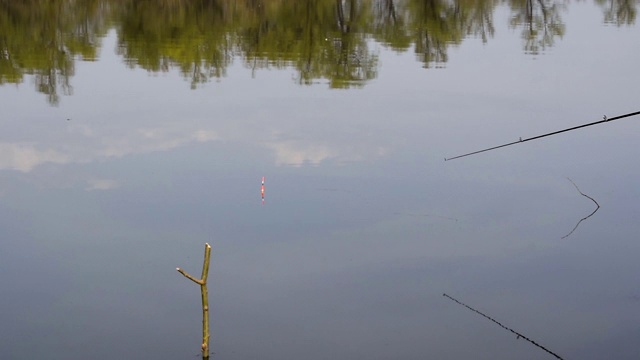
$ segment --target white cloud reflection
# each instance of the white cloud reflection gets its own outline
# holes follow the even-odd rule
[[[67,133],[67,142],[53,142],[45,138],[41,143],[17,143],[6,142],[0,143],[0,170],[15,170],[27,173],[44,164],[57,164],[84,163],[106,158],[119,157],[136,154],[171,150],[191,143],[212,141],[219,138],[214,131],[201,129],[189,131],[167,128],[160,128],[140,129],[120,136],[96,135],[100,131],[84,126],[70,129]]]
[[[312,144],[293,142],[277,142],[266,145],[274,151],[276,158],[276,165],[281,165],[302,166],[303,164],[318,165],[325,160],[338,156],[338,152],[325,145]]]
[[[386,156],[390,150],[366,138],[351,142],[344,139],[322,136],[315,138],[313,132],[305,133],[297,126],[286,124],[280,124],[285,130],[272,131],[265,137],[263,132],[252,130],[250,126],[238,127],[231,122],[216,123],[195,119],[178,122],[158,122],[155,126],[132,129],[125,123],[116,123],[70,124],[62,130],[58,129],[54,132],[38,134],[39,139],[28,142],[8,142],[0,143],[0,170],[15,170],[27,173],[42,165],[53,164],[89,163],[103,159],[118,158],[139,154],[168,151],[192,144],[224,140],[227,143],[251,143],[258,144],[273,153],[275,166],[301,166],[306,165],[317,166],[326,161],[341,163],[364,161]],[[99,187],[88,186],[92,189],[102,189]],[[217,126],[215,130],[208,127]],[[282,134],[293,134],[288,137]]]
[[[108,158],[113,157],[122,157],[127,155],[171,150],[194,142],[206,142],[219,139],[217,135],[214,131],[200,129],[186,133],[181,129],[170,126],[164,128],[155,128],[139,129],[124,137],[108,138],[103,139],[104,146],[99,150],[99,156]]]
[[[317,166],[326,161],[333,161],[340,164],[371,160],[378,158],[383,157],[389,153],[389,149],[384,147],[377,146],[365,140],[357,144],[347,142],[334,139],[310,139],[306,140],[284,140],[269,142],[265,145],[274,152],[275,158],[275,164],[279,166],[292,166],[299,167],[305,165]]]
[[[17,170],[23,172],[28,172],[40,165],[46,163],[65,164],[72,161],[70,156],[54,149],[38,150],[34,144],[12,143],[0,143],[0,170]]]

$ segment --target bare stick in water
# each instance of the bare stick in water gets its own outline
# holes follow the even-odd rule
[[[569,178],[567,178],[574,186],[578,192],[582,195],[586,197],[595,203],[596,207],[594,211],[585,217],[578,221],[578,222],[572,230],[566,235],[562,237],[562,239],[566,238],[569,236],[577,229],[581,222],[591,217],[592,216],[599,210],[600,206],[596,200],[589,196],[581,192],[581,191],[575,183]]]
[[[484,152],[525,142],[538,139],[549,136],[590,126],[602,123],[616,120],[637,115],[639,115],[640,111],[635,112],[622,115],[609,118],[605,115],[602,120],[589,123],[557,131],[524,139],[521,138],[517,141],[512,142],[488,148],[444,159],[446,161],[447,161],[464,157]]]
[[[187,278],[199,285],[201,289],[201,293],[203,316],[202,342],[201,346],[203,359],[209,359],[209,311],[208,298],[207,281],[210,259],[211,246],[206,242],[205,247],[204,261],[202,271],[201,279],[197,279],[189,274],[181,268],[177,268],[177,271]]]
[[[498,325],[502,328],[509,331],[514,334],[517,335],[517,339],[522,338],[534,345],[538,347],[557,358],[563,360],[560,356],[551,351],[522,334],[510,328],[505,326],[499,322],[479,311],[465,304],[446,294],[442,295],[446,297],[455,302],[488,319]]]

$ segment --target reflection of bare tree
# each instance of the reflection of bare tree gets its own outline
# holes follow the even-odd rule
[[[513,14],[510,21],[510,25],[514,28],[522,28],[522,37],[525,42],[524,48],[526,53],[533,54],[537,54],[549,47],[553,46],[556,37],[563,37],[565,30],[565,26],[560,15],[563,5],[559,2],[551,0],[510,0],[510,4]]]
[[[633,25],[635,22],[638,2],[633,0],[595,0],[604,10],[604,23],[614,24],[618,26],[625,25]]]

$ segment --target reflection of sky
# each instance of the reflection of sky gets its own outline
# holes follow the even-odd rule
[[[442,158],[579,124],[638,110],[636,68],[640,58],[637,28],[600,27],[602,13],[584,4],[573,4],[564,17],[569,31],[548,53],[534,57],[521,54],[521,40],[501,22],[505,14],[496,13],[496,38],[486,44],[470,39],[450,51],[446,70],[424,70],[411,53],[398,55],[381,49],[379,77],[360,90],[332,91],[323,86],[297,87],[287,71],[261,71],[254,77],[239,64],[230,67],[227,77],[194,91],[175,73],[154,75],[125,68],[114,52],[114,33],[105,40],[100,62],[77,63],[73,94],[53,109],[27,85],[0,88],[0,127],[0,287],[7,290],[0,303],[0,334],[0,358],[18,359],[39,354],[55,359],[81,358],[181,358],[198,352],[199,320],[197,288],[174,271],[176,265],[197,274],[204,241],[214,244],[211,279],[213,351],[225,359],[340,358],[403,358],[541,359],[545,353],[442,297],[443,291],[483,311],[569,359],[633,358],[638,352],[638,243],[638,172],[631,155],[636,146],[637,119],[620,121],[445,163]],[[585,193],[597,199],[603,208],[567,239],[559,240],[594,206],[565,179],[570,176]],[[266,176],[266,205],[260,206],[259,177]]]

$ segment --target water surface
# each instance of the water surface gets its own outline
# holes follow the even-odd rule
[[[538,342],[565,359],[637,359],[640,322],[638,166],[635,157],[639,118],[633,117],[451,161],[444,158],[639,110],[637,65],[640,59],[637,1],[530,2],[526,1],[371,1],[246,2],[162,1],[0,2],[0,289],[0,356],[4,359],[44,358],[51,359],[180,359],[198,357],[201,314],[197,287],[174,270],[178,266],[198,274],[205,241],[213,245],[210,285],[212,350],[219,359],[542,359],[555,357],[441,295],[448,294]],[[567,178],[600,204],[598,212],[571,231],[595,206]],[[259,193],[261,176],[266,176],[264,206]]]

